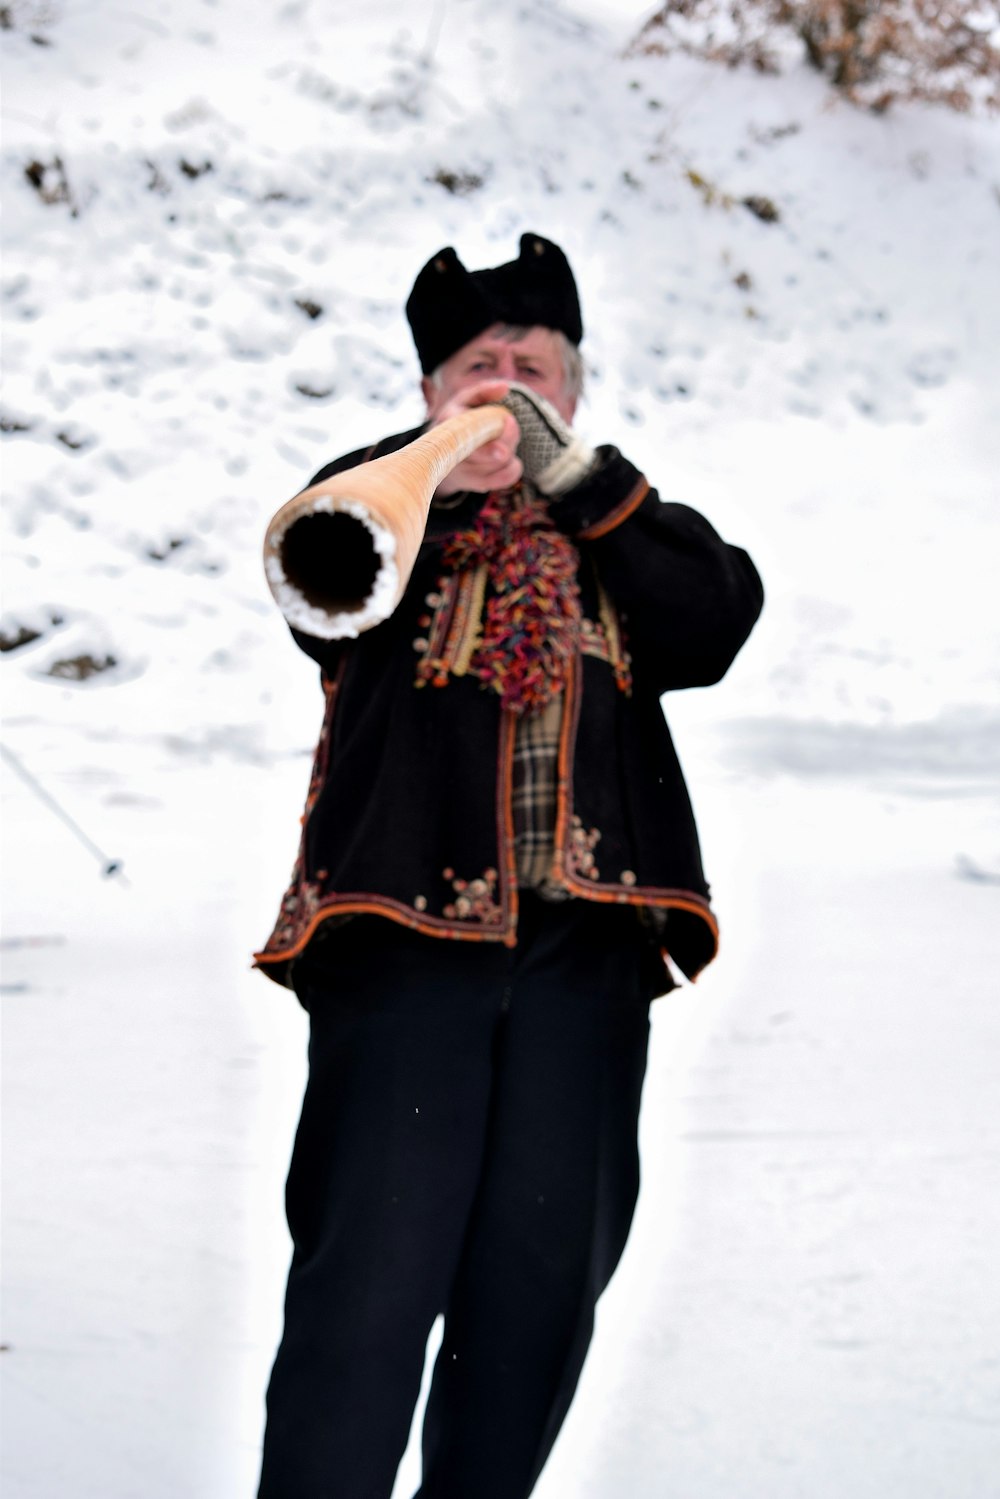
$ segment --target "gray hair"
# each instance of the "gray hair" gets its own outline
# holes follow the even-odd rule
[[[584,386],[584,363],[579,350],[560,329],[549,329],[555,339],[563,367],[564,389],[565,395],[576,402],[582,397]],[[528,325],[498,324],[495,331],[497,337],[509,342],[517,342],[530,331]],[[440,365],[428,377],[432,384],[440,390],[442,381]]]

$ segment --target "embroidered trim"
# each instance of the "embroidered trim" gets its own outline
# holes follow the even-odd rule
[[[442,576],[433,592],[427,595],[425,601],[432,614],[421,616],[418,622],[421,630],[426,633],[414,641],[414,648],[422,654],[417,666],[416,684],[419,688],[429,683],[436,686],[446,686],[453,654],[449,654],[450,626],[455,612],[460,580],[456,574]]]
[[[465,928],[458,922],[421,914],[413,907],[389,897],[374,894],[369,896],[330,897],[324,901],[308,923],[283,947],[278,947],[272,937],[264,948],[253,955],[256,966],[267,972],[273,966],[285,964],[303,952],[319,927],[328,919],[352,915],[370,914],[380,916],[428,936],[448,940],[501,942],[509,947],[515,945],[516,937],[506,929],[469,926]]]
[[[565,871],[564,850],[567,840],[567,817],[572,795],[572,766],[581,706],[580,684],[582,672],[582,662],[573,664],[567,683],[557,764],[557,797],[552,876],[557,883],[563,881]]]
[[[446,686],[449,676],[463,676],[468,672],[470,659],[479,641],[483,606],[489,569],[483,564],[477,569],[444,575],[425,601],[433,614],[421,616],[418,623],[423,634],[413,641],[415,650],[422,653],[417,666],[416,685]]]
[[[413,909],[388,897],[374,895],[370,897],[333,897],[326,901],[295,939],[280,949],[272,937],[264,949],[253,954],[256,966],[279,982],[284,982],[280,975],[267,971],[287,963],[303,952],[317,929],[328,918],[356,914],[378,915],[426,935],[440,939],[501,942],[510,948],[517,944],[513,931],[503,929],[489,930],[484,927],[466,926],[430,917],[422,919]],[[640,906],[653,906],[666,910],[681,910],[701,918],[708,927],[713,938],[713,952],[695,972],[699,972],[711,961],[718,949],[718,925],[706,901],[691,892],[672,892],[665,890],[641,890],[628,893],[581,884],[573,893],[596,903],[624,903]]]
[[[506,905],[505,918],[508,927],[507,946],[514,947],[517,942],[517,923],[519,911],[519,896],[513,808],[513,771],[518,721],[516,714],[502,712],[500,716],[496,793],[498,855],[504,870],[501,892]]]
[[[303,861],[301,851],[294,864],[290,885],[281,900],[278,918],[263,950],[264,956],[295,944],[303,928],[316,916],[322,902],[322,890],[319,883],[303,879]]]
[[[495,923],[503,919],[503,907],[494,899],[499,877],[497,869],[489,868],[479,877],[469,881],[455,877],[454,869],[446,868],[443,872],[443,878],[448,881],[457,898],[443,908],[443,915],[448,919]]]
[[[574,814],[571,819],[566,855],[566,867],[568,875],[598,881],[600,875],[593,852],[602,836],[598,829],[586,829],[578,815]]]
[[[488,578],[488,566],[482,563],[474,572],[463,574],[460,589],[460,608],[456,610],[456,618],[452,628],[454,665],[450,668],[455,676],[463,676],[469,671],[473,656],[480,640],[480,632]]]

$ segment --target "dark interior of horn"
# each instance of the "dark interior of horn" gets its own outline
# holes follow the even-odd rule
[[[282,568],[287,581],[311,606],[331,614],[351,613],[365,607],[382,563],[370,531],[363,521],[343,512],[318,511],[301,517],[290,526],[282,538],[280,550]]]

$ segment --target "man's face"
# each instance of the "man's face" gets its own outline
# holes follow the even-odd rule
[[[433,420],[443,406],[462,392],[487,381],[515,381],[534,390],[551,404],[567,422],[572,422],[576,406],[576,398],[567,394],[565,373],[559,341],[551,329],[540,326],[528,328],[522,338],[514,340],[500,336],[501,325],[497,324],[486,330],[444,361],[437,372],[437,382],[426,378],[421,382],[429,419]]]

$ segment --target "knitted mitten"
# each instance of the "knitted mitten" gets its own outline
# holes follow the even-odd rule
[[[597,461],[595,451],[577,437],[553,406],[532,390],[515,383],[501,403],[514,415],[520,427],[521,437],[517,452],[522,462],[525,476],[543,494],[554,496],[561,494],[578,484],[592,469]]]

